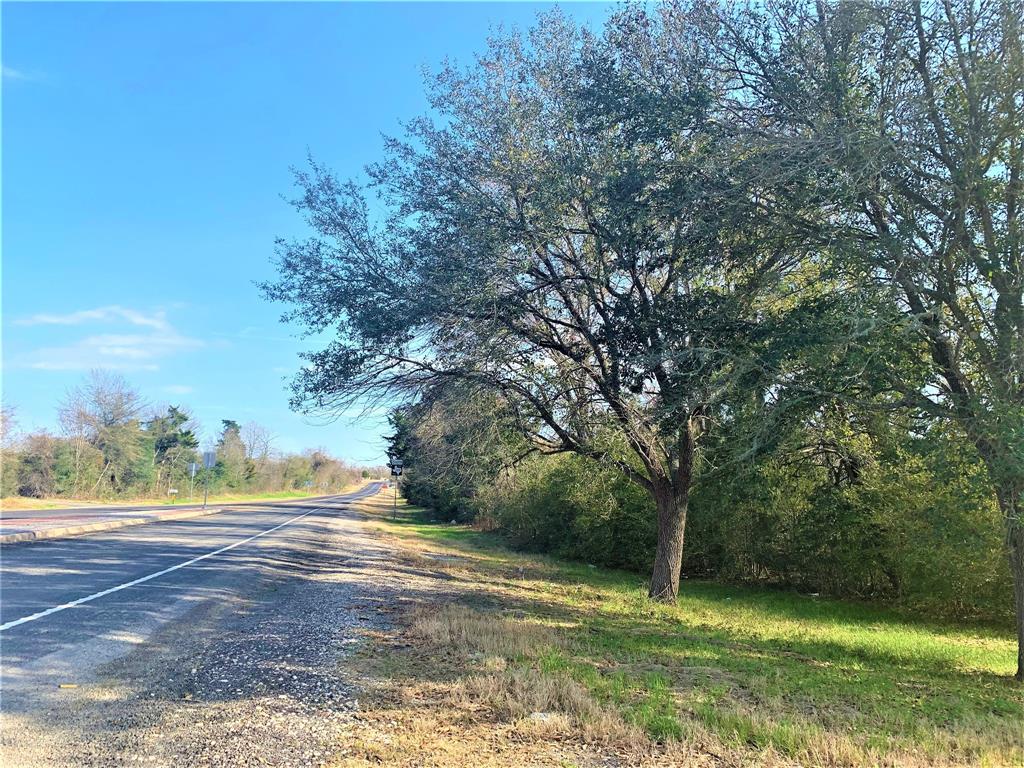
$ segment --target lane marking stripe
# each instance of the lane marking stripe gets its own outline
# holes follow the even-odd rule
[[[255,535],[186,561],[128,582],[22,618],[10,621],[0,625],[0,633],[15,627],[91,601],[130,587],[143,583],[217,555],[252,541],[300,520],[307,516],[330,508],[325,507],[312,510],[301,515],[292,518],[274,527],[261,532]]]

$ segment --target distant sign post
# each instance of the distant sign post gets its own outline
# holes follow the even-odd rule
[[[391,470],[391,475],[396,478],[393,482],[394,484],[394,498],[393,517],[397,519],[397,496],[398,482],[397,478],[402,475],[403,467],[403,460],[394,458],[393,457],[389,463]]]
[[[203,508],[205,509],[207,505],[208,499],[209,471],[216,463],[216,452],[208,451],[203,453],[203,463],[205,471],[204,474],[204,497]]]

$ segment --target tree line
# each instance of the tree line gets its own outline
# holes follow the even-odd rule
[[[139,393],[121,376],[100,370],[91,372],[81,384],[71,389],[58,407],[59,434],[42,431],[25,434],[18,430],[14,409],[4,408],[2,438],[2,495],[38,498],[113,499],[187,497],[194,486],[200,492],[207,481],[211,493],[258,493],[296,491],[333,493],[369,474],[370,470],[347,464],[318,449],[299,454],[283,454],[274,450],[272,433],[257,423],[224,420],[214,446],[215,465],[205,470],[199,440],[199,425],[186,408],[176,405],[157,410],[147,405]],[[194,479],[190,465],[198,464]]]
[[[387,139],[384,159],[367,169],[368,183],[342,182],[315,161],[297,174],[297,205],[314,232],[308,239],[278,242],[279,279],[263,286],[267,297],[291,305],[284,319],[333,335],[294,381],[294,405],[312,411],[399,400],[397,451],[403,452],[423,493],[455,493],[473,508],[495,478],[554,489],[531,475],[555,474],[581,494],[572,527],[510,511],[538,537],[585,539],[601,511],[630,518],[618,532],[606,528],[606,550],[649,570],[651,598],[674,600],[684,560],[691,567],[882,594],[935,589],[935,598],[1011,606],[1021,643],[1018,677],[1024,678],[1024,282],[1021,199],[1024,188],[1024,13],[1020,0],[717,3],[681,1],[620,10],[595,34],[556,13],[542,16],[530,34],[497,33],[471,66],[446,65],[427,82],[432,114],[409,122],[404,136]],[[956,598],[926,571],[948,569],[948,555],[971,571],[972,586]],[[589,506],[601,491],[613,502]]]

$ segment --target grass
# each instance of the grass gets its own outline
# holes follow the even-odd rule
[[[1010,679],[1015,665],[1015,643],[1009,630],[923,620],[874,606],[698,581],[684,582],[676,605],[656,604],[647,599],[645,582],[636,575],[510,551],[496,537],[461,526],[429,524],[417,510],[402,506],[399,520],[389,519],[386,505],[365,505],[379,527],[415,561],[443,571],[452,586],[450,604],[410,614],[407,635],[421,668],[425,657],[436,674],[396,667],[393,674],[427,678],[450,685],[454,701],[474,701],[500,722],[521,723],[533,713],[551,711],[593,742],[605,738],[635,748],[640,737],[666,754],[682,749],[722,756],[726,764],[1018,766],[1024,764],[1024,689]]]
[[[202,503],[202,488],[198,486],[190,502],[187,497],[145,497],[129,499],[120,498],[107,500],[59,499],[39,499],[19,496],[0,499],[0,509],[14,510],[33,509],[53,509],[75,507],[128,505],[165,505],[169,506]],[[321,491],[310,493],[296,490],[253,494],[211,494],[208,500],[210,504],[220,504],[253,501],[298,499],[326,495]],[[337,493],[342,493],[359,487],[363,483],[348,485]]]

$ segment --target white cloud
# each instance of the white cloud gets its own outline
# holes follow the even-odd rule
[[[204,341],[183,335],[172,326],[163,311],[147,312],[115,305],[61,314],[42,313],[18,320],[16,324],[24,326],[78,326],[88,324],[99,324],[121,326],[116,332],[93,334],[64,345],[43,347],[29,354],[24,364],[28,367],[43,370],[84,370],[92,368],[104,368],[118,370],[159,370],[159,359],[204,346]]]
[[[194,387],[188,385],[174,384],[163,386],[161,390],[169,394],[182,395],[190,394],[195,391]]]
[[[0,65],[0,70],[2,70],[2,76],[4,80],[11,80],[28,81],[37,80],[39,76],[5,65]]]

